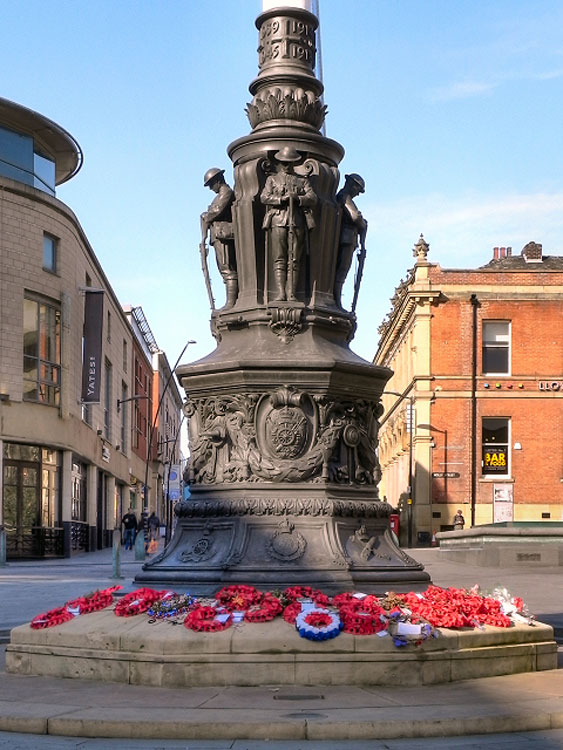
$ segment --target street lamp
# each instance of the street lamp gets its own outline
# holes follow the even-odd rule
[[[117,399],[117,413],[119,414],[121,409],[121,405],[125,403],[134,401],[143,400],[150,400],[151,397],[146,395],[139,394],[128,398],[122,399]]]
[[[413,461],[413,439],[414,417],[414,397],[406,392],[401,393],[393,391],[383,391],[381,395],[392,395],[398,397],[389,411],[385,418],[380,421],[380,427],[385,423],[397,405],[405,399],[409,401],[409,447],[408,470],[408,487],[407,510],[407,543],[409,548],[412,548],[413,536],[413,518],[412,509],[415,499],[415,495]]]
[[[195,340],[188,340],[182,350],[170,372],[159,400],[156,412],[150,426],[147,448],[147,453],[145,465],[144,490],[143,506],[145,511],[148,509],[148,479],[151,456],[151,451],[154,434],[161,408],[163,404],[164,398],[180,361],[189,345],[197,343]]]

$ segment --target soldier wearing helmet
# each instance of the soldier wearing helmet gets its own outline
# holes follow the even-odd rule
[[[275,301],[295,300],[300,266],[304,248],[307,240],[307,230],[312,229],[315,225],[311,210],[318,200],[308,179],[294,173],[294,165],[303,158],[293,147],[285,146],[274,155],[276,163],[276,172],[268,177],[260,197],[261,201],[266,207],[263,225],[269,236],[269,252],[272,260],[276,287]]]
[[[210,231],[210,241],[214,248],[218,269],[225,283],[226,289],[226,301],[225,308],[233,307],[238,297],[238,278],[236,262],[234,237],[231,208],[234,198],[234,192],[224,179],[224,170],[215,167],[208,170],[204,176],[204,186],[208,187],[217,195],[208,208],[201,216],[202,237],[204,242],[208,231]]]
[[[360,175],[353,173],[345,176],[345,183],[342,189],[336,194],[336,200],[341,209],[341,226],[334,289],[334,296],[336,304],[341,307],[341,298],[343,286],[353,260],[354,253],[358,245],[358,238],[363,246],[367,229],[367,223],[355,204],[353,199],[365,191],[365,182]]]

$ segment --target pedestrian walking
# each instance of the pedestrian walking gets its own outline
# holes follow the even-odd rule
[[[151,541],[156,540],[157,542],[160,526],[160,521],[157,515],[153,511],[148,518],[148,525],[149,537]]]
[[[121,523],[124,528],[124,544],[125,550],[132,549],[134,543],[137,527],[137,518],[131,507],[129,507],[128,512],[123,516]]]
[[[453,522],[454,526],[454,530],[463,530],[465,524],[465,520],[463,515],[461,509],[458,509],[456,514],[454,517]]]

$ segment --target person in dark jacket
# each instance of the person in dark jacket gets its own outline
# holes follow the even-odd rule
[[[128,512],[123,516],[121,523],[124,528],[124,542],[125,550],[132,549],[134,543],[137,527],[137,518],[131,507],[129,507]]]

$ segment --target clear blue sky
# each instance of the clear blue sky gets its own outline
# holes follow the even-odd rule
[[[493,246],[510,245],[516,253],[530,240],[543,243],[546,254],[563,254],[563,3],[559,0],[497,0],[488,3],[471,0],[320,0],[327,134],[347,149],[340,173],[360,172],[368,188],[356,201],[369,222],[367,265],[358,309],[359,329],[351,348],[371,360],[377,345],[377,328],[388,310],[393,290],[413,262],[411,250],[421,231],[431,246],[429,259],[446,267],[475,267],[490,260]],[[257,73],[257,32],[253,23],[261,8],[260,0],[22,0],[2,3],[1,95],[43,113],[71,132],[85,153],[83,170],[57,193],[77,214],[121,302],[142,306],[158,342],[173,363],[189,337],[198,340],[186,359],[199,359],[214,348],[208,325],[209,311],[198,258],[199,216],[213,197],[201,182],[209,166],[225,167],[230,182],[232,171],[226,152],[227,144],[251,130],[243,110],[250,97],[247,86]]]

